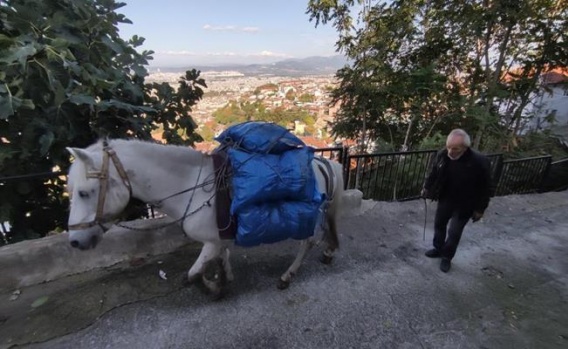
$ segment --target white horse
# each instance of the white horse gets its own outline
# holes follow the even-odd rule
[[[69,171],[67,189],[71,198],[69,221],[69,239],[72,247],[83,249],[94,248],[101,239],[115,217],[123,211],[131,197],[156,205],[158,209],[180,224],[188,237],[202,243],[203,247],[199,256],[187,273],[188,282],[192,282],[201,277],[208,289],[215,295],[219,295],[226,279],[230,282],[233,278],[228,251],[220,237],[216,218],[214,180],[215,175],[212,157],[188,147],[165,145],[135,140],[116,140],[100,141],[84,149],[67,148],[75,159]],[[331,263],[334,250],[338,248],[338,239],[336,224],[343,192],[342,166],[337,162],[317,157],[313,164],[319,190],[332,198],[326,203],[323,240],[327,245],[321,260],[325,263]],[[300,242],[300,249],[294,262],[280,278],[278,287],[282,289],[288,287],[291,277],[297,272],[304,257],[315,242],[315,235]]]

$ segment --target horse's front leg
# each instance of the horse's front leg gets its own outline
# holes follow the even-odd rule
[[[299,268],[308,251],[313,247],[314,243],[313,237],[308,239],[302,240],[300,244],[300,249],[294,261],[285,273],[280,277],[279,282],[277,286],[281,290],[289,287],[290,281],[293,275],[295,275]]]
[[[204,270],[206,264],[210,261],[220,256],[221,251],[221,247],[220,243],[216,242],[204,242],[204,244],[200,253],[200,254],[188,272],[187,277],[187,282],[190,284],[194,282],[200,278]]]

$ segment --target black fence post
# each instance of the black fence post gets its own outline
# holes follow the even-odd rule
[[[544,192],[543,187],[544,184],[550,172],[552,164],[552,159],[550,156],[547,160],[547,163],[542,177],[539,184],[538,185],[536,192]]]
[[[542,185],[545,171],[551,160],[551,155],[543,156],[503,161],[503,169],[501,172],[495,195],[498,196],[516,194],[523,194],[537,192]]]
[[[568,157],[557,161],[551,162],[546,175],[544,176],[543,181],[541,185],[540,192],[559,191],[568,189]]]
[[[492,180],[491,186],[492,190],[491,195],[492,197],[496,196],[497,191],[497,187],[500,181],[501,176],[503,169],[503,154],[490,154],[486,156],[490,159],[491,173],[491,182]]]
[[[343,171],[344,171],[343,175],[344,183],[344,189],[347,190],[348,188],[349,179],[350,171],[350,163],[351,161],[349,151],[349,147],[347,146],[343,146],[343,150],[342,152],[343,156],[342,159]]]

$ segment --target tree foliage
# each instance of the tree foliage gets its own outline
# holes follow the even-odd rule
[[[179,79],[179,87],[175,89],[166,84],[145,84],[146,67],[153,51],[136,51],[145,39],[135,36],[127,40],[119,36],[118,23],[132,23],[116,11],[125,4],[109,0],[7,0],[0,2],[0,172],[2,177],[67,170],[70,159],[65,147],[85,147],[101,137],[131,137],[150,139],[152,130],[162,126],[164,139],[169,143],[190,144],[201,138],[193,132],[196,126],[190,115],[191,108],[203,95],[202,88],[207,86],[197,70],[189,71]],[[45,179],[29,178],[24,180],[8,181],[0,186],[0,221],[10,221],[13,240],[41,236],[51,229],[65,227],[67,201],[63,194],[64,177],[56,177]]]
[[[273,122],[282,126],[287,127],[297,121],[304,122],[308,127],[308,131],[314,132],[313,126],[315,123],[315,119],[308,111],[298,108],[287,109],[283,107],[278,107],[268,110],[262,101],[248,102],[231,101],[226,105],[212,113],[216,122],[223,125],[232,125],[238,123],[249,121],[258,121]]]
[[[304,103],[311,103],[315,101],[316,99],[314,95],[309,93],[304,93],[298,97],[298,101]]]
[[[335,27],[339,35],[336,45],[353,63],[336,73],[341,85],[333,91],[334,100],[342,102],[342,109],[334,128],[335,135],[355,138],[386,139],[403,148],[415,146],[424,138],[428,138],[437,132],[445,133],[454,127],[463,127],[475,135],[475,144],[484,148],[514,146],[523,126],[531,116],[531,103],[542,86],[539,77],[549,69],[568,66],[568,4],[566,0],[431,0],[359,1],[351,0],[309,0],[307,12],[316,26],[329,23]]]

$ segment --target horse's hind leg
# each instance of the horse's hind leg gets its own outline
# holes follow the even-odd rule
[[[225,273],[227,281],[233,281],[234,277],[232,270],[232,268],[230,262],[230,252],[228,248],[225,248],[223,253],[221,255],[223,266]]]
[[[299,268],[308,251],[313,247],[314,242],[313,238],[307,238],[309,239],[302,240],[300,244],[300,249],[293,263],[284,274],[280,277],[279,282],[277,286],[280,289],[284,289],[288,288],[291,279],[293,275],[295,275]]]
[[[324,238],[326,242],[326,248],[321,256],[320,261],[325,264],[331,264],[335,250],[339,247],[339,241],[337,231],[336,223],[334,217],[329,214],[326,218],[327,225],[325,229]]]

